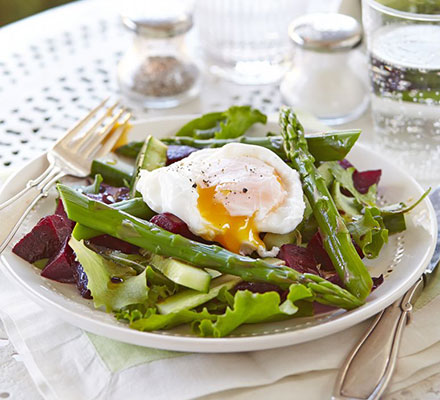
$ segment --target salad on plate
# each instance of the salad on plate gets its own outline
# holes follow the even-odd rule
[[[40,269],[43,277],[60,282],[76,284],[80,294],[134,329],[145,331],[165,330],[189,323],[193,332],[203,337],[225,337],[244,324],[262,323],[309,316],[324,309],[354,309],[363,305],[371,292],[384,281],[382,276],[371,277],[362,258],[376,259],[391,235],[406,230],[405,215],[426,196],[409,206],[403,203],[384,206],[376,199],[381,170],[358,171],[346,158],[361,132],[353,130],[306,134],[295,113],[286,107],[279,112],[279,132],[256,138],[246,134],[254,124],[266,124],[267,116],[248,106],[234,106],[225,111],[206,114],[187,123],[172,137],[160,140],[150,134],[141,142],[131,142],[114,149],[118,158],[95,160],[92,165],[90,179],[86,186],[57,184],[59,197],[54,214],[43,217],[13,248],[14,253]]]

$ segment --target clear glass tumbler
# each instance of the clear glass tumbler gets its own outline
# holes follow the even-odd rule
[[[304,13],[308,6],[308,1],[280,0],[198,0],[195,9],[195,19],[199,34],[199,40],[205,58],[212,72],[234,82],[242,84],[263,84],[275,82],[281,79],[290,64],[292,50],[287,33],[289,22],[295,17]]]
[[[363,0],[363,22],[367,43],[372,97],[371,101],[376,143],[380,151],[409,171],[417,180],[426,185],[440,184],[440,5],[435,6],[432,2],[416,2],[408,0],[393,1],[387,0]]]

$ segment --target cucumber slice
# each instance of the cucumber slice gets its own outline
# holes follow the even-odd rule
[[[280,247],[285,244],[297,243],[300,238],[299,233],[299,232],[295,230],[295,231],[285,234],[266,233],[263,240],[265,244],[267,249],[271,249],[274,247],[282,248]]]
[[[185,309],[190,309],[205,303],[210,300],[215,298],[223,288],[231,289],[242,280],[238,277],[230,275],[224,275],[217,278],[212,281],[208,293],[201,293],[195,290],[187,289],[167,298],[156,305],[160,314],[166,314],[178,312]]]
[[[158,139],[150,135],[146,139],[136,159],[135,168],[135,172],[132,178],[130,186],[131,189],[130,194],[131,197],[139,197],[139,193],[137,193],[136,189],[136,185],[139,179],[139,175],[140,171],[144,169],[150,171],[162,167],[166,165],[167,157],[167,146]]]
[[[157,255],[151,257],[150,263],[164,275],[174,282],[180,285],[193,289],[197,291],[207,293],[208,291],[212,276],[204,270],[171,258],[167,258]]]

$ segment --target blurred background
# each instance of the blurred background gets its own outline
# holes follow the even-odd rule
[[[0,27],[7,24],[32,15],[50,8],[72,2],[74,0],[0,0]]]

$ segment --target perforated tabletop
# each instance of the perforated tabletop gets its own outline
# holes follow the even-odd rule
[[[114,0],[87,0],[57,8],[0,29],[0,142],[0,172],[12,171],[44,151],[71,125],[102,99],[111,94],[118,95],[116,80],[116,65],[131,40],[130,34],[123,28],[118,15],[118,2]],[[225,82],[206,74],[201,95],[197,99],[178,108],[159,111],[141,108],[131,105],[134,117],[140,119],[163,115],[198,113],[223,109],[233,104],[250,104],[268,114],[277,112],[282,102],[277,85],[253,86],[239,86]],[[0,322],[0,399],[37,399],[41,398],[20,359],[9,342]],[[422,392],[426,393],[438,384],[434,380],[426,383]],[[357,126],[368,124],[368,120],[359,122]]]

